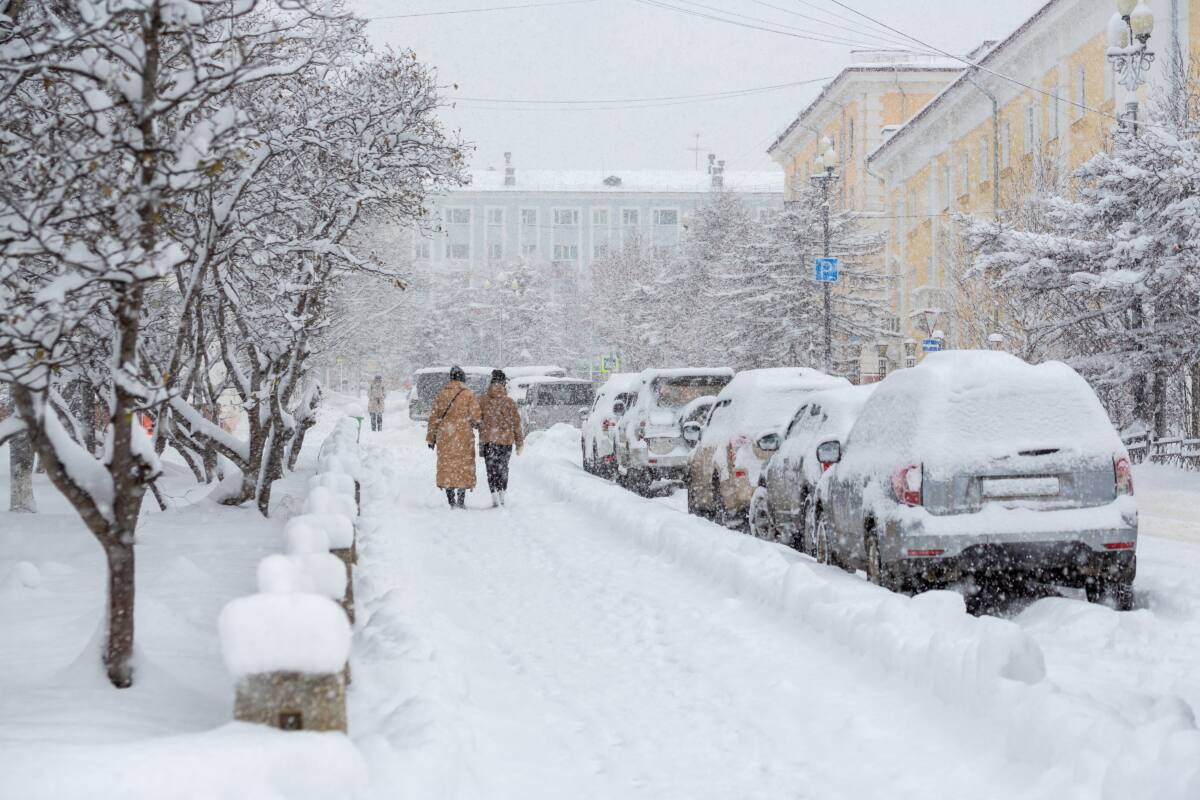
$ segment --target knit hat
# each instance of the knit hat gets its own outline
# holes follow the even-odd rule
[[[505,373],[499,369],[494,369],[491,374],[491,382],[493,383],[506,384],[508,379]]]
[[[464,370],[458,366],[453,366],[450,371],[449,378],[452,381],[466,382],[466,375]]]

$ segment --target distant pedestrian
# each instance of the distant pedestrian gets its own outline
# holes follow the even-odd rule
[[[370,417],[372,431],[381,431],[386,398],[386,389],[381,375],[376,375],[368,390],[368,410]]]
[[[498,369],[493,371],[490,385],[480,400],[480,407],[482,416],[480,442],[494,507],[505,504],[509,470],[509,463],[514,447],[519,454],[523,449],[524,437],[522,424],[516,403],[507,393],[507,378],[504,372]]]
[[[467,386],[465,372],[458,366],[451,368],[449,381],[433,401],[428,423],[427,436],[428,447],[437,451],[437,485],[445,491],[451,508],[464,508],[466,491],[476,486],[475,428],[480,424],[481,414],[478,399]]]

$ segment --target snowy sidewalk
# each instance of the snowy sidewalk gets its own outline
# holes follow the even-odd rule
[[[676,565],[631,546],[585,508],[557,498],[533,467],[532,453],[515,460],[509,509],[484,509],[486,490],[470,495],[467,512],[451,512],[432,483],[433,461],[414,425],[369,438],[359,593],[369,614],[356,642],[350,732],[367,756],[377,794],[421,798],[849,798],[1072,797],[1070,776],[1006,760],[1003,737],[889,680],[880,681],[878,671],[758,606],[713,589]]]

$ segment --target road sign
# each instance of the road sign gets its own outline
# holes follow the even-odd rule
[[[839,260],[836,258],[816,258],[814,276],[816,282],[827,283],[833,283],[838,281],[839,277]]]
[[[600,366],[599,373],[604,374],[619,372],[619,357],[615,355],[609,356],[602,356],[600,360]]]
[[[928,338],[923,340],[922,346],[923,352],[938,352],[942,350],[942,341],[935,338]]]

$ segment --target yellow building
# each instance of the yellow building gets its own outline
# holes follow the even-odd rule
[[[963,71],[960,63],[952,59],[886,50],[868,50],[852,52],[852,63],[824,87],[820,95],[808,105],[767,150],[785,172],[785,199],[791,200],[809,183],[824,137],[834,144],[839,158],[838,179],[833,189],[841,194],[841,205],[862,215],[865,229],[882,234],[886,231],[886,198],[881,180],[870,175],[867,156],[883,142],[885,137],[921,110]],[[847,374],[859,373],[865,381],[875,379],[883,372],[873,342],[842,342],[835,343],[835,352],[839,353],[837,371]],[[886,264],[881,252],[866,267],[883,273]]]
[[[906,345],[897,340],[889,351],[892,366],[910,366],[919,356],[917,342],[940,331],[947,347],[1016,346],[1014,341],[999,338],[1020,328],[1004,301],[964,275],[967,262],[953,214],[963,212],[989,218],[999,209],[1012,209],[1029,190],[1044,188],[1070,191],[1070,173],[1104,146],[1126,104],[1169,89],[1169,64],[1178,58],[1186,64],[1200,36],[1200,0],[1149,0],[1157,22],[1148,47],[1158,55],[1145,86],[1135,96],[1117,84],[1107,57],[1109,22],[1116,9],[1113,0],[1051,0],[1011,35],[987,49],[909,121],[865,157],[865,171],[882,179],[883,221],[887,231],[884,270],[893,277],[891,302]]]

